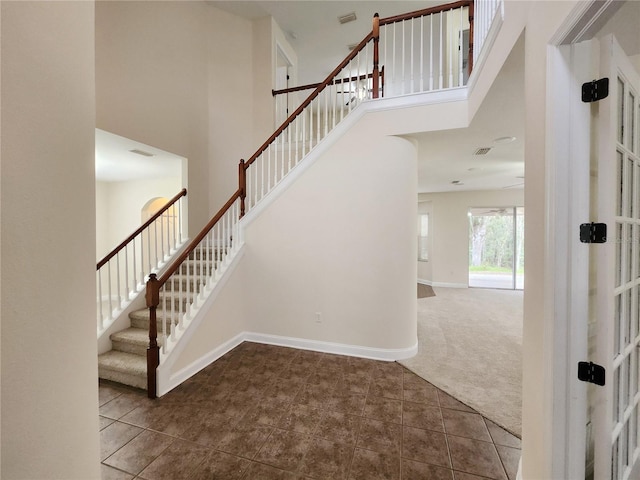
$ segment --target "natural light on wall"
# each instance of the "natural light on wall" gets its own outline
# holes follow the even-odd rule
[[[418,214],[418,261],[428,261],[428,236],[429,214]]]

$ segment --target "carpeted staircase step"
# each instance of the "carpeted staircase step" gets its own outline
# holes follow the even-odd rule
[[[112,334],[110,336],[114,350],[138,355],[145,356],[149,342],[148,329],[145,329],[132,327]],[[159,345],[162,345],[163,337],[159,335],[157,340]]]
[[[129,313],[129,317],[131,321],[131,327],[142,329],[148,332],[149,324],[149,309],[145,308],[146,309],[137,310]],[[163,312],[161,309],[157,309],[156,313],[157,319],[157,327],[159,332],[163,331],[162,330],[162,316]],[[178,319],[178,312],[174,312],[174,323],[177,323]],[[170,319],[166,318],[167,331],[169,328],[171,323]]]
[[[113,350],[98,356],[99,378],[114,381],[123,384],[143,389],[147,389],[147,363],[146,356],[142,356],[134,354]]]

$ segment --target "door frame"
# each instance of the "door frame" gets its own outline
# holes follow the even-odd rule
[[[546,180],[549,252],[546,262],[548,273],[545,294],[551,300],[546,308],[549,317],[554,319],[549,338],[552,351],[544,363],[553,387],[552,421],[551,430],[553,448],[550,452],[553,478],[584,479],[587,442],[587,384],[577,379],[578,361],[588,361],[589,269],[589,245],[579,243],[579,225],[593,221],[590,210],[590,133],[590,104],[581,102],[581,84],[599,77],[599,49],[596,42],[589,47],[583,42],[592,39],[603,23],[619,6],[612,2],[589,1],[579,2],[548,45],[547,98],[547,166],[549,174]]]

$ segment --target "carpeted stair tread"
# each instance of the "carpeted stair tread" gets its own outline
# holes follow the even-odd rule
[[[98,356],[99,377],[139,388],[146,389],[147,379],[147,362],[146,357],[129,353],[112,350]]]
[[[144,329],[136,328],[132,327],[113,333],[110,337],[112,341],[134,344],[142,344],[147,345],[149,340],[148,331]]]

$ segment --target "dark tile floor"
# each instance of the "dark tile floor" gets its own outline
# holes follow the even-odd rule
[[[448,480],[515,479],[520,453],[520,440],[398,364],[312,352],[245,342],[165,396],[154,401],[146,399],[146,393],[109,383],[100,383],[101,470],[103,479],[234,480],[308,479],[347,480],[420,480],[427,479]]]

